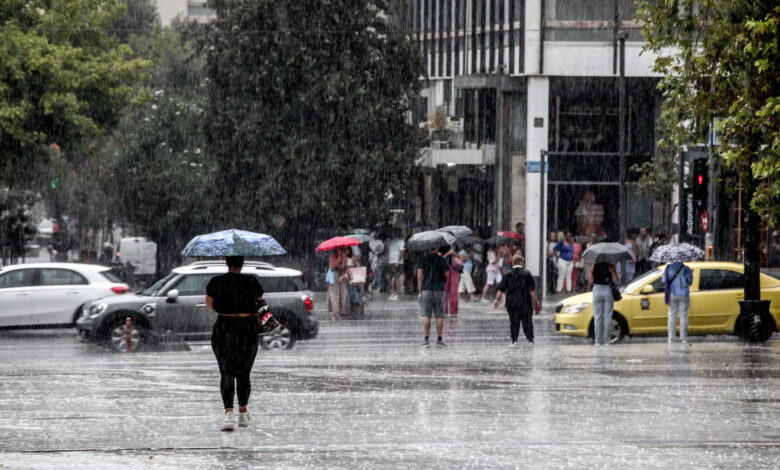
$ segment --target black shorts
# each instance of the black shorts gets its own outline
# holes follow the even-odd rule
[[[384,271],[385,275],[388,275],[392,277],[396,276],[400,276],[403,272],[403,264],[399,264],[397,267],[395,264],[386,264],[384,268]]]

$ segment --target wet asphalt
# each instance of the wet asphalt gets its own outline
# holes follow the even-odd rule
[[[764,346],[747,346],[729,336],[694,337],[690,345],[668,344],[661,338],[630,338],[621,345],[596,348],[584,339],[563,337],[553,330],[551,301],[535,319],[536,345],[509,349],[507,314],[483,304],[462,304],[458,317],[445,319],[445,348],[420,348],[421,324],[413,298],[392,302],[377,298],[368,303],[366,319],[331,321],[315,298],[321,327],[318,339],[298,343],[292,351],[260,351],[252,374],[251,427],[230,433],[220,432],[221,406],[216,365],[208,343],[198,342],[170,350],[149,350],[134,354],[113,354],[98,346],[78,343],[72,330],[25,330],[0,332],[0,467],[5,468],[527,468],[778,468],[780,461],[780,342],[777,335]]]

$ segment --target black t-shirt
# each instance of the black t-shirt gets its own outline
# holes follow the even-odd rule
[[[612,275],[610,271],[610,263],[603,262],[599,262],[594,265],[593,270],[593,283],[600,285],[609,285],[609,281],[612,279]]]
[[[264,291],[258,280],[255,276],[236,273],[227,273],[211,279],[206,288],[207,295],[214,299],[214,310],[218,313],[223,314],[246,313],[254,313],[258,311],[257,299],[263,295]]]
[[[504,275],[501,281],[498,285],[498,290],[506,294],[506,308],[519,309],[526,312],[531,310],[532,304],[531,292],[535,290],[535,283],[532,275],[526,269],[518,267],[513,267],[509,272]]]

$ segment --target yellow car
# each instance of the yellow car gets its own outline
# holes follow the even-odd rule
[[[739,334],[737,319],[740,313],[739,301],[744,298],[743,281],[744,265],[728,262],[686,262],[693,272],[693,282],[690,288],[689,326],[688,331],[690,335],[717,334]],[[667,331],[667,306],[664,302],[664,284],[662,274],[665,266],[661,266],[632,281],[622,289],[622,300],[615,302],[610,337],[612,343],[621,341],[625,335],[665,335]],[[568,335],[592,338],[594,334],[593,321],[592,292],[567,298],[557,305],[554,320],[557,332]],[[762,300],[771,300],[770,313],[773,324],[766,327],[772,333],[780,323],[780,280],[762,272],[760,278]]]

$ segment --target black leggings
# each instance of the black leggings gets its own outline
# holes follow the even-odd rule
[[[233,408],[233,400],[237,390],[239,406],[246,406],[251,392],[250,374],[258,349],[258,338],[257,334],[258,320],[256,316],[242,317],[231,317],[219,316],[214,326],[211,339],[212,349],[217,360],[221,376],[220,389],[223,402],[225,408]]]
[[[510,333],[512,341],[516,342],[519,335],[520,325],[522,324],[523,331],[528,341],[534,341],[533,322],[533,318],[531,313],[527,311],[523,311],[522,309],[508,309],[508,312],[510,320]]]

